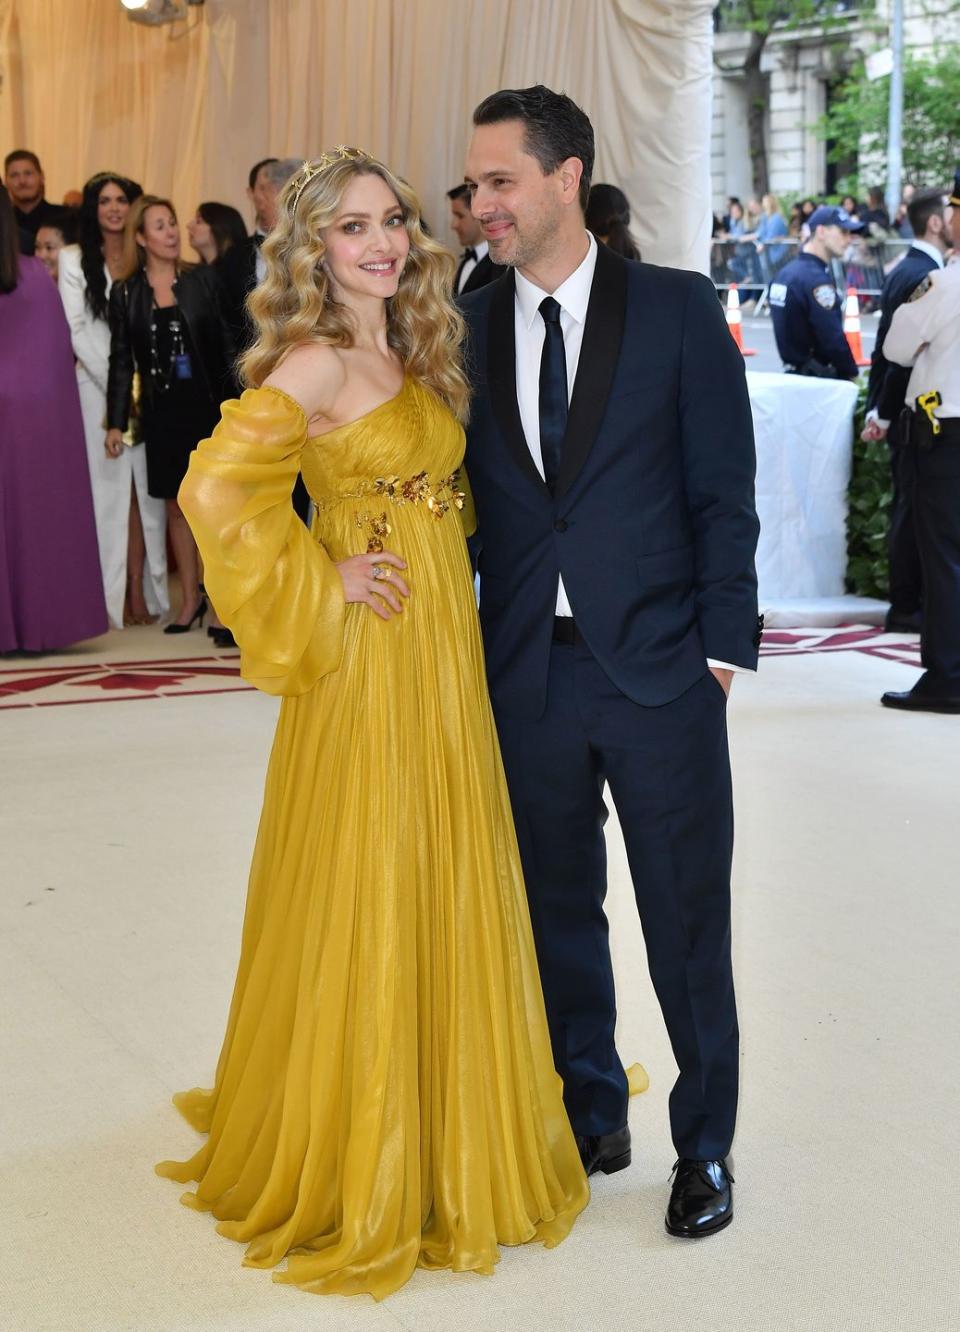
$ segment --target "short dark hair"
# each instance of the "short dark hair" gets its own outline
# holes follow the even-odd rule
[[[22,149],[17,149],[7,154],[4,161],[4,171],[6,173],[14,162],[20,160],[26,160],[32,163],[35,169],[42,174],[42,169],[40,161],[37,155],[30,150]]]
[[[927,229],[930,219],[937,215],[943,216],[944,210],[944,192],[936,187],[916,192],[907,207],[908,220],[916,238],[922,239]]]
[[[78,239],[79,219],[77,210],[67,208],[63,208],[58,215],[50,218],[41,223],[38,232],[46,228],[54,229],[60,233],[65,245],[71,245],[76,243]]]
[[[501,90],[485,98],[473,112],[474,126],[488,125],[515,120],[524,123],[525,148],[538,162],[544,175],[554,173],[563,161],[573,157],[581,161],[583,169],[579,190],[580,207],[586,212],[595,157],[595,145],[593,127],[585,112],[567,95],[553,91],[543,85],[517,90]]]
[[[630,231],[630,209],[627,197],[617,186],[605,183],[595,183],[591,188],[585,220],[586,227],[598,240],[602,239],[610,249],[627,259],[640,260],[640,251]]]
[[[469,199],[470,195],[470,188],[466,183],[462,183],[447,191],[446,196],[450,201],[463,200]]]
[[[279,160],[277,157],[268,157],[257,162],[250,170],[248,180],[250,191],[255,187],[257,177],[260,171],[264,166],[269,165]]]

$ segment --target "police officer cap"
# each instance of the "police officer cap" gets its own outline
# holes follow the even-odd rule
[[[837,206],[828,206],[824,205],[816,208],[807,220],[812,235],[818,225],[833,226],[839,226],[848,232],[857,232],[863,230],[864,223],[848,214],[845,210]]]
[[[960,168],[958,168],[955,173],[952,193],[948,201],[952,206],[960,206]]]

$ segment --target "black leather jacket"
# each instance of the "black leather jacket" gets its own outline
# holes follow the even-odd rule
[[[114,284],[110,292],[109,313],[111,344],[107,394],[107,428],[127,429],[134,369],[140,369],[142,401],[148,412],[151,398],[150,359],[150,326],[152,311],[152,291],[142,269],[125,281]],[[233,374],[234,351],[233,338],[222,316],[216,275],[207,267],[198,267],[182,272],[173,289],[196,354],[198,376],[215,406],[235,393]]]

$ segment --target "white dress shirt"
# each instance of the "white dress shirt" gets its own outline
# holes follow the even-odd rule
[[[541,476],[545,475],[539,433],[539,394],[540,366],[545,335],[545,325],[538,308],[545,297],[551,294],[561,307],[560,322],[564,343],[567,376],[568,404],[573,391],[583,339],[583,334],[597,257],[597,242],[592,234],[587,233],[588,249],[583,261],[553,293],[543,291],[516,269],[515,323],[517,396],[521,423],[530,453]],[[573,612],[561,578],[558,582],[556,616],[573,617]],[[736,671],[746,669],[710,659],[707,665]]]
[[[539,429],[539,391],[540,367],[546,327],[539,311],[540,303],[551,293],[561,308],[560,321],[564,342],[569,404],[577,371],[589,298],[596,264],[597,241],[587,232],[589,244],[586,256],[576,270],[552,293],[543,290],[516,271],[515,325],[517,397],[522,426],[527,444],[538,471],[544,475]],[[561,578],[558,587],[556,614],[569,617],[573,615]]]
[[[475,251],[475,258],[466,258],[460,271],[457,288],[457,294],[461,293],[468,279],[480,261],[488,255],[489,245],[487,241],[481,241],[472,247]]]

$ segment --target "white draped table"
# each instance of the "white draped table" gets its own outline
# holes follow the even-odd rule
[[[794,599],[834,598],[843,595],[846,564],[847,493],[852,465],[852,424],[858,388],[852,383],[776,373],[747,372],[757,449],[757,509],[761,524],[757,563],[761,609]]]

